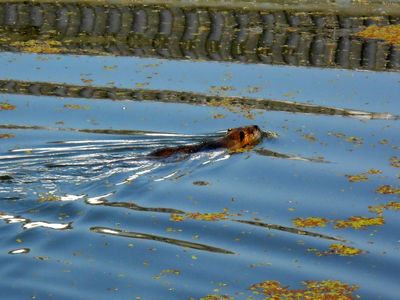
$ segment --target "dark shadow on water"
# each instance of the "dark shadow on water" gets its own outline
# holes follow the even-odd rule
[[[258,148],[253,151],[263,156],[278,158],[285,159],[303,161],[307,162],[326,163],[332,163],[321,158],[308,158],[295,155],[281,153],[264,148]]]
[[[182,240],[174,239],[155,235],[142,233],[125,231],[117,229],[110,228],[104,227],[91,227],[90,231],[97,233],[124,237],[136,239],[142,239],[149,240],[166,243],[177,246],[181,247],[194,249],[198,250],[211,252],[225,254],[236,254],[233,252],[228,250],[207,245],[203,244],[190,242]]]
[[[143,135],[150,136],[154,135],[163,136],[175,136],[179,134],[145,131],[135,130],[113,129],[88,129],[72,128],[52,127],[32,125],[26,125],[4,124],[0,124],[0,129],[32,130],[36,130],[57,131],[66,131],[88,133],[100,134],[121,135]],[[49,142],[49,144],[65,144],[65,141],[52,141],[54,142]],[[184,136],[183,134],[178,136]]]
[[[317,238],[331,240],[335,241],[346,242],[346,240],[336,237],[326,235],[319,233],[306,230],[274,224],[266,223],[255,221],[235,219],[228,219],[231,221],[265,228],[269,229],[276,230],[299,235],[303,235]],[[187,214],[184,211],[170,208],[159,208],[143,207],[136,204],[132,202],[108,202],[105,198],[101,198],[94,201],[86,201],[87,204],[92,205],[98,205],[112,207],[116,207],[130,209],[137,211],[141,211],[161,213],[181,214],[182,215]],[[119,231],[117,234],[120,235]]]
[[[136,211],[154,212],[159,213],[177,214],[181,214],[185,213],[181,210],[170,208],[145,207],[141,206],[133,202],[110,202],[107,200],[103,198],[95,201],[86,200],[86,203],[90,205],[98,205],[112,207],[116,207],[130,209]]]
[[[6,174],[7,175],[0,175],[0,182],[5,182],[9,183],[13,181],[11,180],[15,179],[11,176]]]
[[[244,220],[233,220],[233,221],[246,224],[265,228],[269,229],[282,231],[284,232],[313,237],[330,240],[344,242],[346,242],[346,240],[336,237],[326,235],[314,232],[304,230],[296,228],[279,225],[260,222],[256,221]]]

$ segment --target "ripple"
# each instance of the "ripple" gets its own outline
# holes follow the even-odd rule
[[[44,221],[33,221],[29,219],[18,216],[9,215],[3,212],[0,212],[0,219],[5,221],[5,222],[9,224],[22,223],[22,228],[26,229],[30,229],[38,227],[54,229],[55,230],[61,230],[72,229],[72,222],[68,223],[52,223]]]

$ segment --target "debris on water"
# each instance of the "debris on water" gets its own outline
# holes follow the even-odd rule
[[[221,114],[217,113],[219,114],[214,114],[213,117],[215,119],[221,119],[225,118],[225,115]]]
[[[360,182],[367,181],[368,179],[367,175],[363,174],[360,174],[356,175],[346,175],[347,179],[348,177],[349,182]]]
[[[61,197],[55,195],[50,193],[45,193],[47,194],[43,194],[39,195],[38,200],[40,202],[49,202],[60,201],[61,199]]]
[[[195,181],[194,180],[193,185],[201,186],[205,186],[209,185],[209,182],[205,181]]]
[[[400,168],[400,158],[396,156],[394,156],[390,158],[390,164],[391,166],[396,168]]]
[[[76,104],[65,104],[64,107],[68,109],[77,110],[88,110],[89,108],[88,106],[84,106]]]
[[[211,295],[206,295],[205,297],[201,297],[200,300],[233,300],[234,298],[227,295],[213,294],[209,294]],[[190,298],[189,300],[193,299],[194,298]]]
[[[307,140],[311,142],[316,142],[317,140],[318,139],[314,136],[316,135],[310,134],[303,134],[303,137]]]
[[[308,227],[325,227],[328,222],[329,221],[325,218],[315,217],[309,217],[307,218],[297,218],[293,219],[293,224],[297,227],[303,227],[301,228]]]
[[[368,172],[352,175],[346,175],[347,179],[348,177],[349,182],[364,182],[368,180],[368,175],[375,175],[382,174],[382,171],[381,171],[377,169],[371,169],[367,171]]]
[[[227,220],[229,216],[237,216],[236,214],[232,214],[228,213],[228,209],[226,208],[222,211],[224,212],[210,213],[201,213],[197,212],[193,213],[177,214],[171,214],[170,219],[171,221],[178,222],[184,221],[186,219],[190,219],[204,221],[214,221]]]
[[[341,256],[353,256],[362,254],[364,252],[360,249],[348,246],[341,244],[332,244],[329,246],[329,250],[323,251],[322,252],[317,250],[318,249],[308,249],[309,252],[313,252],[318,256],[338,255]]]
[[[376,169],[371,169],[367,171],[367,173],[373,175],[380,174],[384,173],[380,170]]]
[[[257,294],[261,294],[271,297],[268,299],[353,299],[352,293],[358,289],[358,286],[346,284],[339,281],[330,280],[318,281],[304,281],[305,288],[292,290],[284,286],[283,287],[279,281],[272,281],[268,280],[253,285],[249,288]]]
[[[341,244],[331,244],[329,248],[330,248],[330,253],[335,254],[342,256],[353,256],[362,254],[363,251],[362,250],[357,248],[351,247]]]
[[[346,139],[347,143],[348,142],[356,144],[363,144],[363,139],[361,138],[356,137],[352,136],[348,137]]]
[[[380,194],[400,194],[400,188],[395,188],[389,185],[382,185],[376,189],[376,192]]]
[[[382,215],[385,209],[386,210],[390,210],[399,211],[400,209],[400,202],[395,201],[391,201],[386,204],[377,205],[368,207],[370,211],[379,215]]]
[[[0,111],[3,110],[15,110],[16,108],[17,107],[13,105],[5,102],[1,102],[3,103],[0,103]]]
[[[365,227],[374,226],[380,226],[385,224],[385,221],[383,217],[372,217],[372,218],[357,216],[354,216],[350,217],[346,220],[337,220],[335,226],[335,228],[347,228],[360,229],[364,229]]]

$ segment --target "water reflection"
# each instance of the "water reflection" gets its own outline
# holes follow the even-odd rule
[[[296,160],[308,162],[326,163],[330,163],[321,157],[313,158],[309,158],[303,157],[296,155],[287,154],[281,153],[264,148],[260,148],[253,150],[257,153],[264,156],[271,157],[286,159],[292,160]]]
[[[347,241],[340,238],[326,235],[315,232],[308,231],[297,228],[296,228],[285,226],[274,224],[265,223],[257,221],[243,220],[233,220],[236,222],[242,223],[246,224],[265,228],[270,229],[291,233],[299,235],[302,235],[314,237],[322,239],[332,240],[337,241],[345,242]]]
[[[226,213],[216,214],[212,214],[188,213],[181,210],[170,208],[146,207],[140,206],[133,202],[109,202],[105,197],[113,195],[111,194],[106,195],[92,198],[86,200],[86,203],[92,205],[99,205],[111,207],[116,207],[146,212],[167,213],[172,214],[170,219],[176,222],[183,221],[186,216],[197,216],[197,220],[208,221],[228,220],[241,223],[265,228],[272,230],[276,230],[299,235],[303,235],[316,238],[337,241],[346,242],[346,240],[336,237],[297,228],[280,225],[277,224],[265,223],[258,221],[245,220],[227,217],[231,214]],[[121,235],[120,231],[116,231],[113,229],[114,234]],[[136,237],[134,233],[131,237]],[[111,233],[108,231],[104,233]]]
[[[142,239],[156,241],[170,244],[182,247],[211,252],[225,254],[236,254],[229,250],[224,249],[203,244],[170,238],[150,234],[134,232],[125,231],[117,229],[102,227],[91,227],[90,229],[92,232],[104,234],[124,237],[138,239]]]
[[[390,120],[399,119],[398,115],[387,113],[381,113],[310,104],[290,101],[284,101],[261,98],[240,97],[211,95],[187,92],[168,90],[159,90],[129,89],[113,87],[109,88],[105,87],[83,86],[37,82],[30,82],[6,80],[0,80],[0,93],[29,95],[97,99],[130,100],[142,101],[146,100],[170,103],[183,103],[195,105],[204,105],[220,107],[224,107],[233,110],[238,109],[245,112],[256,109],[271,111],[279,111],[295,113],[305,113],[323,115],[333,115],[357,118],[358,119],[381,119]],[[81,132],[96,133],[132,134],[145,132],[120,131],[89,129],[73,129]],[[0,128],[17,129],[17,127],[10,125],[0,125]],[[40,127],[34,126],[29,129],[43,129]]]
[[[1,37],[0,49],[4,51],[22,51],[48,53],[59,53],[100,55],[128,55],[182,59],[194,59],[308,66],[351,68],[360,68],[374,70],[400,70],[400,51],[398,46],[379,41],[357,37],[355,34],[367,26],[397,24],[399,18],[389,10],[384,12],[378,9],[369,11],[364,4],[364,14],[348,5],[347,10],[323,9],[324,5],[319,5],[310,10],[301,11],[301,5],[293,10],[294,5],[270,4],[254,6],[250,11],[234,5],[224,8],[191,7],[187,5],[178,7],[159,5],[100,5],[77,3],[24,3],[2,3],[0,9],[5,15],[0,20]]]
[[[30,229],[38,227],[48,228],[56,230],[61,230],[72,229],[72,222],[68,223],[52,223],[44,221],[33,221],[29,219],[18,216],[15,216],[7,214],[3,212],[0,212],[0,220],[4,220],[6,223],[11,224],[18,223],[22,223],[22,228],[25,229]]]
[[[98,197],[94,198],[93,197],[86,200],[86,203],[92,205],[101,205],[111,207],[115,207],[124,208],[136,211],[152,212],[161,213],[170,213],[182,214],[185,213],[181,210],[170,208],[148,207],[144,207],[137,204],[133,202],[110,202],[104,198],[107,196],[103,196],[99,198]]]
[[[67,131],[87,133],[101,134],[120,135],[126,135],[131,136],[135,135],[167,137],[190,137],[194,139],[203,137],[201,135],[191,136],[193,135],[174,133],[153,132],[149,131],[130,130],[122,129],[95,129],[75,128],[55,127],[51,127],[32,125],[1,124],[0,123],[0,128],[3,129],[31,130],[59,131]],[[115,142],[115,140],[80,140],[78,141],[58,141],[48,142],[51,144],[67,144],[96,143],[106,143]],[[129,140],[129,144],[133,141]]]
[[[9,298],[83,298],[128,298],[134,295],[146,299],[200,298],[211,292],[245,298],[271,296],[266,287],[289,293],[297,293],[302,280],[325,290],[327,285],[342,288],[339,280],[353,291],[356,284],[360,286],[360,297],[375,299],[397,299],[399,262],[397,241],[398,139],[397,72],[361,72],[261,65],[266,64],[395,71],[400,69],[399,45],[357,36],[365,28],[398,24],[400,19],[388,9],[389,3],[372,13],[328,9],[294,10],[279,0],[280,9],[261,6],[246,10],[233,0],[232,7],[206,8],[188,0],[184,7],[85,4],[16,1],[0,4],[0,51],[73,54],[89,54],[84,56],[2,53],[1,99],[15,110],[1,111],[0,129],[8,133],[1,135],[0,174],[1,220],[3,236],[3,293]],[[232,156],[225,151],[196,154],[180,161],[159,161],[145,156],[155,149],[197,142],[221,133],[187,135],[163,132],[205,132],[250,123],[244,116],[256,118],[250,121],[281,132],[282,138],[268,149],[258,147],[251,152]],[[153,276],[169,269],[180,271],[183,276],[177,279],[175,295],[158,288]],[[214,118],[221,106],[239,114],[227,113],[224,119]],[[17,256],[30,251],[43,255],[32,260],[30,256]],[[77,112],[67,101],[89,108]],[[40,257],[54,257],[53,263],[40,262]],[[94,55],[125,55],[129,57],[88,57]],[[103,294],[105,285],[119,294]],[[335,163],[313,157],[317,152]],[[78,272],[89,280],[75,280]],[[97,101],[93,99],[128,100],[136,101]],[[160,102],[198,105],[164,105]],[[151,129],[155,131],[130,130],[131,128]],[[56,261],[69,266],[59,268]],[[157,246],[157,251],[148,251],[151,246]]]
[[[17,249],[11,250],[7,253],[12,254],[26,254],[30,252],[30,249],[28,248],[21,248]]]

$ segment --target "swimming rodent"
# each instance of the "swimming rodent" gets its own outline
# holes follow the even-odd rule
[[[201,151],[217,149],[222,148],[226,148],[230,151],[233,152],[251,148],[260,142],[263,136],[263,133],[257,125],[249,126],[230,129],[229,128],[227,132],[223,137],[216,139],[208,141],[204,141],[198,144],[173,147],[159,149],[152,152],[147,156],[158,157],[169,157],[173,155],[178,153],[187,154],[195,153]]]

